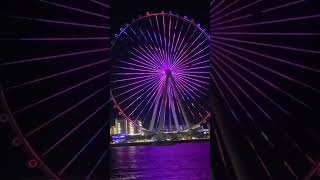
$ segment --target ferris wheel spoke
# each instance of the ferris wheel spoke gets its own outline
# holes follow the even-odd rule
[[[320,33],[306,32],[215,32],[212,34],[217,35],[238,35],[255,36],[319,36],[320,34]]]
[[[110,122],[109,120],[107,123],[106,123],[95,133],[94,134],[89,140],[86,144],[84,144],[80,150],[81,151],[78,151],[66,165],[59,171],[58,175],[61,176],[70,166],[80,155],[92,142],[102,131],[103,133],[102,129],[103,131]]]
[[[153,33],[155,40],[154,42],[152,35],[149,33],[148,29],[146,30],[148,34],[149,38],[150,36],[151,43],[152,41],[153,46],[150,45],[150,46],[152,49],[156,49],[155,52],[159,58],[159,59],[163,59],[161,52],[159,48],[157,40],[154,33]]]
[[[187,105],[188,108],[190,113],[191,113],[192,116],[194,120],[197,119],[190,107],[191,106]]]
[[[182,30],[184,26],[184,22],[181,22],[181,27],[177,32],[178,27],[177,29],[178,25],[178,16],[177,18],[174,30],[173,42],[171,50],[172,50],[173,58],[174,60],[174,54],[175,54],[178,52],[176,51],[179,41],[182,31]]]
[[[235,17],[237,18],[232,18],[221,22],[219,23],[214,23],[214,27],[211,27],[212,31],[215,31],[215,27],[220,27],[217,25],[220,25],[228,23],[233,22],[240,20],[241,20],[254,16],[251,14],[246,14],[246,15]],[[216,34],[218,32],[212,32],[212,34]]]
[[[320,54],[320,51],[308,49],[297,48],[295,47],[286,46],[271,44],[258,42],[242,40],[233,38],[218,37],[212,36],[212,38],[214,38],[227,41],[243,43],[248,44],[254,45],[267,47],[274,48],[282,49],[287,50],[296,51],[306,53]]]
[[[155,16],[157,27],[159,34],[158,32],[160,44],[160,50],[161,50],[163,55],[163,59],[165,59],[165,55],[164,48],[161,36],[160,26],[159,25],[158,16]]]
[[[98,160],[89,173],[86,177],[86,180],[92,179],[91,178],[91,177],[94,172],[99,165],[106,156],[110,149],[111,148],[107,148],[101,155],[99,159]]]
[[[154,69],[144,66],[140,65],[140,64],[128,62],[124,60],[122,60],[118,62],[121,63],[128,65],[132,67],[132,66],[139,67],[139,68],[151,71],[155,70]]]
[[[196,63],[192,63],[191,67],[192,66],[193,67],[198,65],[207,64],[208,64],[209,61],[210,63],[210,59],[205,59],[207,60],[202,60]],[[179,67],[181,66],[177,67],[178,70],[182,70],[183,72],[184,69],[188,69],[187,68],[184,64],[183,66]],[[202,56],[201,58],[203,58]]]
[[[296,83],[302,86],[310,89],[319,93],[320,93],[320,90],[317,89],[311,86],[297,80],[289,76],[274,70],[272,70],[272,69],[255,62],[254,61],[250,59],[235,53],[224,48],[220,46],[216,45],[217,48],[229,54],[231,54],[250,63],[255,65],[268,71],[281,77]]]
[[[184,63],[185,62],[187,57],[188,57],[193,53],[202,45],[203,45],[203,43],[207,42],[207,39],[205,39],[200,43],[187,54],[185,55],[186,52],[182,54],[183,55],[179,57],[179,61],[180,63]],[[195,55],[199,54],[199,52],[197,53],[192,55],[190,58],[195,56]],[[204,47],[201,51],[200,49],[201,52],[208,48],[207,46],[205,49]],[[175,66],[178,64],[176,63],[174,66]],[[191,47],[190,45],[189,49]],[[196,42],[195,40],[194,42]]]
[[[29,81],[16,85],[5,88],[6,91],[13,89],[20,88],[24,86],[30,85],[38,82],[52,78],[63,75],[69,73],[84,69],[90,67],[104,63],[108,62],[109,60],[110,59],[105,59],[103,60],[89,64],[82,66],[74,68],[61,72],[46,76]]]
[[[154,52],[155,53],[152,53],[153,55],[159,59],[161,59],[160,56],[161,58],[161,54],[158,48],[156,47],[153,48],[153,46],[157,45],[156,44],[153,40],[153,39],[150,34],[147,28],[147,32],[150,39],[150,41],[148,40],[147,36],[143,33],[141,29],[139,28],[140,33],[142,34],[146,41],[146,42],[152,42],[152,46],[151,44],[148,44],[149,47],[153,50],[154,50]],[[151,52],[147,47],[145,44],[145,46],[148,50],[150,54]],[[155,51],[154,49],[156,49]]]
[[[140,71],[152,73],[156,74],[157,72],[154,70],[150,70],[140,69],[127,67],[121,66],[116,66],[113,68],[121,69],[130,70],[131,71],[135,71],[133,72],[138,71],[139,72]]]
[[[167,40],[166,33],[165,18],[165,14],[163,13],[162,19],[163,33],[164,45],[164,49],[167,61],[169,59],[168,56],[168,52],[166,38]]]
[[[160,88],[161,90],[163,81],[159,81],[161,82],[159,83],[156,90],[154,91],[153,92],[152,96],[148,99],[147,104],[146,102],[143,108],[138,115],[134,122],[136,122],[142,113],[148,105],[151,101],[152,102],[150,106],[149,105],[149,111],[148,110],[147,114],[146,117],[148,114],[148,112],[150,111],[151,107],[154,103],[153,102],[155,101],[157,93],[159,90]],[[150,100],[155,99],[152,101]],[[143,100],[142,102],[144,102]]]
[[[315,165],[316,167],[317,163],[314,159],[309,156],[309,154],[304,151],[303,151],[302,147],[298,144],[296,140],[292,139],[294,138],[290,136],[289,135],[286,131],[286,133],[284,133],[286,138],[288,139],[291,145],[295,148],[303,155],[306,160],[310,162],[314,167]]]
[[[111,50],[108,48],[100,48],[102,49],[97,49],[82,51],[75,52],[62,54],[57,55],[47,56],[35,58],[28,59],[22,60],[16,60],[16,61],[0,63],[0,66],[12,65],[26,63],[39,61],[48,60],[50,60],[65,57],[79,55],[88,54],[98,52],[107,51]],[[62,60],[61,58],[60,60]]]
[[[190,23],[186,31],[186,33],[184,33],[182,40],[179,42],[180,41],[176,42],[180,45],[177,47],[177,52],[180,52],[183,50],[188,43],[184,41],[186,40],[185,39],[187,35],[189,32],[190,26],[191,28],[191,23]],[[193,36],[190,36],[187,41],[189,41],[192,37]],[[181,45],[184,44],[183,48],[181,50]],[[177,56],[174,56],[175,59]],[[179,53],[175,53],[177,54]]]
[[[17,114],[27,110],[33,107],[49,100],[65,93],[74,89],[87,83],[92,81],[105,75],[110,72],[105,72],[103,73],[102,73],[93,77],[82,82],[68,88],[56,93],[45,98],[33,103],[23,107],[13,112],[13,114]]]
[[[104,103],[99,107],[92,113],[86,118],[82,121],[76,126],[66,134],[54,144],[44,152],[42,154],[43,157],[47,155],[50,152],[62,142],[72,134],[80,128],[80,127],[94,116],[101,110],[106,107],[106,105],[110,102],[108,101]]]
[[[257,87],[248,80],[235,70],[231,67],[225,63],[225,62],[218,58],[216,58],[235,74],[248,84],[260,94],[264,97],[275,106],[285,114],[287,115],[291,114],[288,111],[283,108],[271,98]],[[217,57],[216,55],[215,57]]]
[[[179,81],[184,80],[183,78],[188,79],[192,81],[195,81],[195,83],[201,83],[198,85],[202,84],[200,85],[206,85],[204,86],[208,85],[209,87],[210,83],[207,82],[202,80],[202,79],[196,78],[191,76],[184,73],[183,72],[183,77],[180,78]],[[202,78],[204,79],[208,79],[209,77],[205,78]],[[202,87],[204,88],[202,89],[208,89],[206,88]],[[209,67],[210,69],[210,66]],[[208,74],[209,76],[209,73]]]
[[[185,55],[188,51],[189,52],[188,55],[189,55],[194,52],[194,49],[190,51],[190,48],[194,45],[195,41],[196,43],[201,36],[202,34],[201,32],[194,41],[189,45],[187,49],[182,49],[181,52],[176,53],[176,56],[174,56],[174,59],[176,59],[176,62],[174,64],[175,67],[177,63],[178,64],[181,60],[183,60],[184,57],[185,59]],[[208,40],[206,39],[205,39],[201,42],[203,43],[204,42]],[[191,40],[191,37],[190,38]],[[199,48],[199,45],[198,46]]]
[[[189,63],[189,66],[199,64],[206,62],[205,60],[204,62],[202,61],[200,60],[208,57],[209,57],[210,52],[209,54],[209,52],[205,54],[203,54],[203,55],[193,59],[192,58],[200,53],[201,53],[205,50],[208,51],[208,49],[206,48],[204,48],[197,53],[188,58],[176,66],[177,68],[186,67]],[[197,63],[193,63],[196,61],[201,61]],[[190,60],[187,62],[185,61]]]
[[[188,96],[190,97],[193,99],[197,99],[192,95],[193,93],[196,97],[200,98],[199,94],[195,93],[194,90],[195,88],[187,83],[186,82],[185,80],[180,80],[181,83],[179,83],[181,91],[183,92],[184,90],[185,94],[185,95],[187,94],[189,95],[187,96],[185,96],[188,99]],[[193,88],[190,88],[191,87]]]
[[[183,77],[182,80],[182,81],[186,83],[186,86],[188,86],[204,95],[206,95],[204,92],[199,89],[194,87],[195,86],[191,86],[191,85],[192,84],[200,88],[204,90],[206,90],[208,89],[194,82],[187,78]],[[188,83],[192,83],[190,84]]]
[[[171,57],[174,61],[173,56],[175,52],[174,49],[176,42],[175,37],[176,39],[176,32],[178,21],[178,16],[176,19],[175,25],[173,31],[172,45],[169,53],[170,53],[172,57]]]
[[[180,55],[180,54],[185,52],[186,51],[185,49],[189,42],[193,37],[194,33],[195,35],[196,30],[196,28],[191,35],[189,37],[188,41],[187,41],[179,52],[175,52],[174,50],[173,54],[174,52],[173,57],[172,59],[174,60],[173,65],[174,66],[181,60],[178,58]]]
[[[151,54],[153,58],[154,61],[155,59],[158,63],[160,62],[164,62],[163,58],[162,60],[160,53],[161,54],[159,49],[157,47],[153,47],[149,45],[150,46],[150,50],[146,45],[145,47],[147,50],[150,56]]]
[[[145,121],[148,116],[149,113],[152,108],[157,109],[159,101],[161,94],[161,89],[163,89],[164,85],[164,83],[163,83],[156,92],[157,96],[153,99],[152,103],[149,108],[146,115],[145,116],[145,117],[142,122],[144,124]],[[156,111],[154,109],[152,116],[151,122],[151,124],[155,123],[153,122],[152,121],[154,121],[155,115],[154,115]]]
[[[169,60],[172,62],[171,58],[172,60],[172,54],[170,52],[172,47],[171,36],[171,31],[172,21],[171,16],[169,16],[169,20],[168,31],[168,45],[166,51],[169,57]]]
[[[298,0],[291,2],[275,6],[275,7],[270,8],[260,11],[263,13],[267,13],[272,11],[277,10],[284,8],[288,8],[287,7],[299,4],[305,2],[304,0]]]
[[[201,50],[189,57],[187,57],[191,54],[186,55],[185,57],[181,58],[179,65],[184,65],[193,63],[195,61],[200,60],[198,59],[205,57],[206,55],[207,57],[209,53],[207,53],[201,56],[194,59],[194,57],[203,52],[203,51],[207,51],[209,47],[204,47],[206,48],[202,48]],[[196,49],[199,47],[194,48]],[[189,60],[191,61],[188,61]],[[186,62],[187,61],[189,62]],[[177,65],[178,67],[178,64]]]
[[[157,64],[155,65],[159,66],[158,63],[159,65],[159,61],[162,61],[158,58],[160,57],[155,57],[155,54],[151,53],[151,51],[146,47],[145,47],[148,51],[147,53],[146,50],[143,48],[139,46],[138,46],[140,50],[142,50],[144,54],[143,54],[144,58],[148,59],[148,60],[154,64]],[[137,51],[139,50],[134,49]],[[140,52],[141,53],[142,55],[142,52]]]
[[[198,82],[204,85],[208,85],[209,87],[210,83],[202,80],[200,80],[197,78],[186,76],[184,76],[184,78],[197,82]],[[211,66],[208,66],[209,69]],[[207,88],[202,87],[205,89]]]
[[[227,99],[220,86],[215,77],[211,74],[210,74],[213,81],[214,81],[215,87],[217,87],[218,92],[219,92],[227,106],[235,120],[236,120],[237,124],[240,124],[240,121],[237,115]]]
[[[105,37],[101,36],[102,37],[34,37],[16,38],[0,38],[0,41],[79,41],[96,40],[107,40],[111,39],[109,37]]]
[[[136,49],[134,48],[132,49],[136,51],[135,52],[139,53],[141,56],[138,56],[140,55],[134,53],[129,50],[128,51],[130,54],[139,59],[143,61],[142,63],[141,61],[139,62],[149,67],[157,69],[159,66],[159,65],[154,63],[150,61],[148,61],[148,58],[143,54]],[[141,57],[142,55],[144,57]]]
[[[150,80],[139,85],[120,94],[117,96],[120,96],[128,93],[129,92],[130,92],[142,86],[145,86],[143,87],[134,93],[132,94],[128,97],[120,102],[119,101],[119,105],[123,104],[126,100],[127,101],[133,97],[137,94],[142,91],[147,87],[151,86],[153,82],[157,81],[155,79],[151,79],[153,80]]]
[[[264,161],[262,159],[260,155],[256,150],[256,148],[253,143],[249,138],[248,136],[245,136],[245,138],[248,142],[251,148],[255,153],[257,157],[257,158],[263,169],[269,178],[273,178],[272,177],[269,170],[266,165]]]
[[[217,126],[213,126],[213,130],[215,138],[216,142],[217,140],[218,149],[222,162],[223,166],[226,167],[226,162],[225,157],[224,153],[225,154],[222,148],[220,141],[220,137],[218,135],[217,130]]]
[[[137,84],[141,83],[142,82],[151,80],[155,78],[154,76],[146,76],[148,77],[143,77],[143,79],[138,81],[136,81],[132,83],[131,83],[121,86],[114,88],[114,90],[116,90],[131,86]]]
[[[210,79],[210,76],[202,76],[190,74],[184,73],[185,76],[188,76],[196,78],[205,79]],[[208,74],[209,74],[209,73],[208,72]],[[210,83],[209,82],[209,84],[210,84]]]
[[[178,52],[177,51],[177,47],[180,41],[180,37],[181,37],[182,30],[184,27],[184,21],[183,21],[178,35],[176,41],[173,51],[176,55]],[[174,58],[175,60],[175,55]]]
[[[73,26],[84,27],[88,28],[101,29],[106,29],[110,30],[110,27],[106,26],[90,24],[86,24],[73,22],[59,21],[60,20],[45,19],[29,17],[15,16],[10,16],[11,18],[23,20],[39,22],[46,23],[57,24]]]
[[[243,94],[255,105],[261,113],[269,119],[271,119],[270,115],[251,97],[248,92],[247,92],[235,81],[233,77],[231,77],[231,75],[224,70],[216,61],[217,60],[213,60],[214,64],[228,77],[228,79],[232,81]],[[214,55],[212,55],[216,58],[220,58],[218,57]]]
[[[210,3],[210,7],[213,6],[213,5],[215,1],[216,0],[211,0]]]
[[[184,72],[182,73],[176,73],[177,75],[184,74],[208,74],[208,72],[204,71],[199,71],[195,72],[197,71],[192,71],[184,70]]]
[[[204,69],[210,68],[210,66],[204,66],[200,67],[197,67],[189,68],[189,70],[193,70]]]
[[[100,14],[92,12],[78,8],[72,7],[73,6],[68,6],[63,4],[52,2],[44,0],[40,0],[40,2],[41,2],[51,5],[62,8],[78,12],[84,13],[90,15],[97,16],[95,17],[100,17],[106,19],[111,19],[109,18],[111,17]]]
[[[228,26],[223,27],[219,28],[216,28],[216,30],[234,29],[235,28],[250,27],[255,26],[266,25],[278,23],[288,22],[304,20],[308,19],[312,19],[319,18],[320,16],[320,14],[315,14],[313,15],[303,16],[293,17],[281,19],[265,21],[253,23],[244,24]]]
[[[185,100],[189,100],[191,98],[193,100],[198,99],[196,98],[200,98],[199,94],[195,92],[196,91],[200,92],[200,94],[203,94],[200,90],[195,88],[191,85],[187,84],[184,84],[187,82],[184,80],[180,80],[183,82],[179,84],[180,87],[178,88],[182,91],[180,92],[185,92],[184,94],[186,98],[185,99]]]
[[[148,40],[146,36],[142,31],[140,27],[136,27],[138,28],[140,33],[144,38],[144,39],[147,43]]]
[[[141,96],[145,95],[142,101],[140,101],[140,102],[135,108],[128,116],[131,117],[131,116],[141,105],[152,93],[153,92],[155,92],[157,90],[158,86],[156,83],[155,85],[152,86],[154,87],[147,89],[150,91],[145,91],[139,98],[140,100]],[[148,93],[146,96],[145,94],[148,92]],[[137,97],[136,101],[138,99]]]
[[[161,55],[161,59],[164,59],[164,55],[162,51],[161,50],[161,44],[160,46],[156,35],[156,31],[155,30],[150,16],[149,17],[148,16],[149,22],[151,26],[153,34],[156,44],[157,47],[160,47],[158,49]]]
[[[228,5],[227,5],[223,8],[215,13],[214,12],[211,16],[210,14],[210,19],[214,18],[216,16],[220,13],[221,13],[227,9],[231,7],[235,4],[239,2],[239,0],[236,0],[234,1]]]
[[[114,75],[153,75],[156,73],[146,73],[148,72],[143,73],[134,72],[130,73],[114,73]]]
[[[141,58],[140,60],[135,58],[129,57],[131,58],[127,58],[133,61],[139,65],[142,66],[143,64],[145,68],[152,69],[153,70],[157,68],[152,65],[148,64],[144,62],[146,60],[141,61]],[[122,60],[121,62],[125,61],[126,60]]]
[[[110,8],[110,6],[97,0],[88,0],[96,4],[106,8]]]
[[[259,79],[273,88],[278,91],[279,91],[293,100],[298,103],[304,106],[309,109],[311,109],[311,107],[295,97],[289,93],[290,92],[285,91],[268,80],[255,73],[247,68],[236,62],[231,58],[230,57],[218,52],[217,53],[222,56],[226,59],[227,59],[231,62],[239,67],[249,73],[255,77]]]
[[[244,48],[243,48],[229,44],[225,43],[216,40],[212,42],[214,42],[218,44],[233,48],[233,49],[237,49],[242,51],[257,55],[258,56],[273,60],[279,62],[299,68],[315,72],[320,73],[320,70],[309,67],[299,64],[291,62],[290,61],[279,58],[265,54],[254,51]]]
[[[153,31],[153,27],[151,23],[151,20],[150,23],[152,28],[151,34],[147,28],[146,31],[150,39],[150,41],[148,39],[147,42],[152,42],[152,43],[154,46],[158,46],[156,42],[156,40],[155,36],[154,35],[153,37],[154,33],[152,33]],[[142,34],[144,34],[143,31]],[[155,38],[155,40],[153,39]],[[150,21],[150,18],[149,19]]]
[[[155,59],[158,59],[158,62],[163,62],[163,60],[162,55],[160,50],[157,46],[153,45],[154,46],[150,45],[148,46],[151,48],[148,48],[145,44],[145,47],[148,51],[149,53],[154,55]]]
[[[208,51],[208,48],[210,47],[206,47],[204,48],[191,56],[187,58],[182,59],[179,64],[178,63],[175,67],[186,66],[188,64],[194,65],[197,64],[193,62],[197,61],[201,61],[197,63],[200,64],[204,62],[200,60],[204,58],[207,56],[209,56],[210,53],[206,53],[196,58],[193,58],[196,56],[201,53],[203,53],[203,51]]]
[[[178,81],[176,82],[177,86],[178,93],[180,93],[183,100],[188,99],[189,99],[189,97],[193,99],[194,99],[194,96],[193,95],[189,93],[187,94],[186,90],[184,89],[188,89],[183,86],[185,85],[183,85],[179,82]]]
[[[212,19],[211,18],[210,23],[213,21],[217,21],[221,19],[229,16],[243,10],[248,8],[252,6],[257,4],[258,3],[264,1],[262,0],[257,0],[257,1],[247,4],[241,7],[227,13],[221,16],[214,19]]]
[[[212,12],[220,7],[225,1],[226,0],[221,0],[220,3],[219,3],[212,8],[210,10],[210,14],[212,14]]]
[[[148,51],[149,53],[153,55],[154,59],[162,59],[161,57],[161,53],[157,46],[154,45],[156,45],[154,41],[153,43],[153,40],[148,30],[147,31],[149,38],[150,36],[150,41],[147,38],[144,34],[140,28],[139,29],[140,31],[143,35],[147,43],[149,41],[149,42],[151,41],[152,43],[152,45],[149,44],[148,47],[149,45],[150,49],[145,45],[145,47]],[[153,54],[151,50],[155,51],[153,52]],[[153,47],[154,46],[156,47]]]
[[[107,85],[99,89],[83,99],[79,101],[75,104],[65,110],[52,118],[39,126],[34,129],[26,134],[26,137],[28,137],[32,135],[37,132],[43,128],[47,126],[56,120],[69,112],[74,109],[88,100],[92,98],[99,93],[105,90],[106,90],[107,87],[109,87],[109,85]]]
[[[112,80],[111,83],[121,82],[126,81],[130,81],[140,79],[146,78],[151,76],[147,75],[144,75],[146,76],[142,76],[130,78],[121,78],[123,79]]]
[[[133,42],[136,40],[130,36],[126,31],[126,29],[125,29],[120,33],[123,33]]]
[[[128,90],[117,95],[117,97],[123,96],[124,95],[142,86],[148,83],[149,83],[149,84],[153,82],[150,80],[148,81],[143,83],[135,87]]]
[[[141,99],[141,97],[147,93],[148,91],[152,90],[152,88],[156,87],[156,84],[151,84],[147,85],[139,91],[136,92],[144,92],[139,96],[127,106],[122,110],[125,111],[130,107],[136,102]],[[136,95],[135,93],[134,95]]]
[[[233,91],[225,80],[220,74],[220,73],[217,72],[219,71],[215,71],[215,72],[217,76],[215,77],[219,77],[216,79],[220,79],[220,80],[227,89],[231,94],[233,98],[234,98],[241,108],[253,123],[255,124],[255,121],[251,114],[250,112],[249,114],[249,112],[241,102],[234,92]],[[218,63],[217,66],[219,66]],[[221,70],[221,67],[220,68]]]
[[[132,27],[130,27],[128,28],[132,31],[130,32],[134,32],[132,33],[140,40],[141,40],[140,37],[140,35],[139,37],[135,31],[134,31]]]

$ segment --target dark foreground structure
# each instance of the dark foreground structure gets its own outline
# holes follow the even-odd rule
[[[111,159],[109,139],[110,119],[114,118],[114,108],[109,97],[109,80],[111,43],[114,33],[118,32],[124,22],[130,22],[131,18],[147,11],[159,12],[163,11],[194,17],[200,22],[199,26],[210,34],[211,90],[209,103],[212,109],[211,130],[211,174],[215,180],[262,180],[266,179],[283,180],[317,180],[320,175],[320,128],[318,124],[320,105],[320,40],[320,9],[317,0],[248,0],[174,1],[169,2],[142,0],[131,1],[119,0],[110,1],[96,0],[77,1],[51,0],[9,0],[1,2],[0,67],[0,120],[1,146],[7,153],[1,154],[1,179],[103,179],[110,178]]]

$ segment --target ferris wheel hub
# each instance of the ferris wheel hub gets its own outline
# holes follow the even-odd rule
[[[166,69],[165,71],[166,75],[167,78],[171,78],[172,76],[171,70],[170,69]]]

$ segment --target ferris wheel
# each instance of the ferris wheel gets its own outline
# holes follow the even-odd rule
[[[27,173],[39,175],[45,174],[50,179],[90,179],[107,175],[103,163],[108,156],[109,146],[107,141],[109,121],[106,120],[108,106],[110,102],[108,96],[108,67],[110,47],[109,39],[110,23],[110,7],[108,2],[93,0],[82,2],[73,2],[42,0],[41,1],[15,2],[7,2],[13,6],[8,11],[10,16],[4,19],[9,23],[4,25],[9,31],[0,34],[0,43],[6,45],[0,55],[0,125],[8,129],[12,129],[12,146],[22,150],[26,158],[26,162],[21,161],[28,169]],[[23,11],[18,11],[19,7],[23,7]],[[29,179],[40,179],[34,176]]]
[[[206,108],[205,99],[207,95],[210,82],[209,38],[204,29],[194,22],[194,20],[189,20],[186,16],[182,17],[171,13],[162,12],[158,13],[148,13],[142,16],[125,25],[115,37],[113,44],[112,53],[113,64],[111,72],[111,95],[114,105],[119,114],[136,126],[149,131],[168,132],[190,130],[194,124],[198,123],[205,119],[209,113]]]

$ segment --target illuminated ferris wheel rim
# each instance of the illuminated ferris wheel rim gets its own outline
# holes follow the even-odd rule
[[[0,114],[1,118],[1,121],[3,121],[3,123],[8,122],[13,130],[16,134],[16,137],[12,140],[12,144],[15,146],[24,145],[22,149],[26,152],[31,152],[28,163],[28,167],[31,168],[35,168],[37,165],[41,169],[48,173],[47,174],[56,179],[59,179],[57,175],[47,166],[41,158],[35,151],[31,145],[27,140],[25,136],[22,132],[19,125],[16,120],[8,105],[7,100],[4,94],[3,87],[2,89],[2,85],[0,82],[0,101],[2,106],[3,104],[3,110],[4,110],[2,114]]]
[[[117,102],[115,98],[112,93],[112,89],[110,87],[110,98],[114,104],[114,106],[113,107],[117,109],[119,113],[119,115],[123,116],[125,119],[126,120],[128,121],[133,125],[139,129],[144,130],[148,130],[144,128],[143,127],[138,125],[135,121],[129,118],[120,107]]]
[[[211,35],[207,34],[206,29],[202,29],[200,26],[200,24],[196,24],[194,20],[192,19],[188,19],[188,17],[186,16],[181,16],[177,14],[173,14],[171,11],[168,13],[161,11],[163,12],[155,13],[146,12],[144,16],[140,15],[139,15],[137,19],[131,19],[133,20],[129,23],[125,23],[125,27],[121,28],[120,27],[120,32],[117,34],[115,34],[115,38],[114,41],[111,41],[111,49],[113,49],[117,41],[120,36],[126,29],[130,27],[137,22],[150,17],[162,15],[167,16],[175,17],[175,18],[183,20],[188,22],[193,26],[199,30],[205,35],[208,40],[210,40],[210,36]]]
[[[210,41],[210,35],[206,33],[206,29],[201,28],[199,22],[197,25],[193,19],[188,19],[188,17],[186,16],[181,16],[177,14],[173,14],[170,10],[169,14],[163,11],[161,12],[157,13],[152,13],[146,12],[144,16],[140,15],[139,15],[137,19],[131,19],[133,20],[129,23],[125,23],[125,26],[120,28],[120,29],[119,33],[114,35],[115,39],[111,42],[111,50],[113,50],[118,40],[121,36],[127,29],[132,27],[132,26],[138,22],[146,19],[147,18],[161,16],[164,18],[166,16],[172,18],[172,17],[177,19],[178,22],[178,20],[183,22],[183,23],[187,22],[190,26],[189,27],[193,26],[192,27],[199,32],[200,36],[204,37],[209,43]],[[122,116],[123,118],[139,129],[147,131],[151,131],[142,126],[138,125],[135,120],[131,119],[122,109],[118,103],[116,99],[117,95],[115,97],[112,91],[112,87],[110,85],[110,99],[113,103],[114,104],[113,109],[117,109],[118,115]],[[209,115],[210,118],[210,112],[206,111],[205,118],[204,117],[205,121]],[[203,120],[202,118],[201,123]]]

